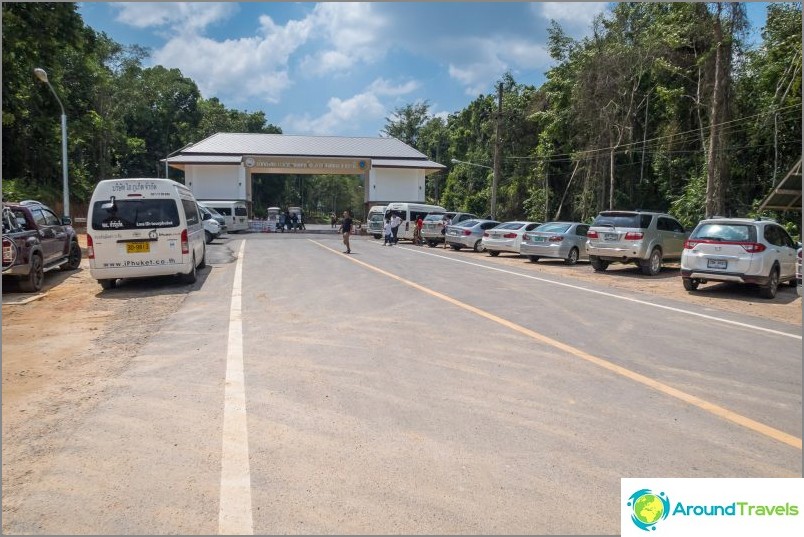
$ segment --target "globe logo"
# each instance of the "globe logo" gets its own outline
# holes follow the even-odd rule
[[[626,506],[631,507],[631,518],[633,523],[639,528],[645,531],[656,530],[656,523],[667,518],[670,510],[670,501],[664,492],[655,493],[649,489],[641,489],[630,496]]]

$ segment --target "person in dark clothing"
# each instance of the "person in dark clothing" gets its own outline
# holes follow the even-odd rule
[[[292,228],[295,232],[298,227],[298,214],[294,212],[291,217]]]
[[[291,216],[289,210],[286,209],[285,214],[285,223],[288,230],[289,232],[291,229],[292,224],[291,220]]]
[[[351,254],[350,243],[350,236],[352,229],[352,220],[351,215],[348,211],[344,211],[343,218],[340,230],[342,234],[343,238],[343,242],[347,249],[344,253]]]

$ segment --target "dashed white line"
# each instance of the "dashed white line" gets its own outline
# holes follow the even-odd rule
[[[220,499],[219,512],[219,534],[238,535],[253,535],[253,524],[245,390],[244,380],[242,312],[242,267],[244,255],[245,241],[241,241],[235,271],[230,312],[224,401]]]

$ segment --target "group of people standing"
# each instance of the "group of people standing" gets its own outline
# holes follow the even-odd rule
[[[386,245],[391,246],[398,243],[398,229],[402,222],[401,216],[394,214],[390,218],[386,218],[383,231],[384,239],[383,247]]]

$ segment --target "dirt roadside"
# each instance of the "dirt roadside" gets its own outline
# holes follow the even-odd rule
[[[2,476],[4,514],[12,514],[27,484],[37,480],[37,474],[48,468],[51,458],[80,422],[81,417],[104,399],[104,394],[146,341],[150,331],[142,328],[154,325],[178,310],[192,286],[167,284],[163,281],[146,281],[128,284],[113,293],[101,293],[101,287],[90,276],[86,258],[78,271],[47,273],[44,296],[24,304],[12,304],[25,296],[4,290],[2,312],[2,413],[3,453]],[[612,265],[606,273],[596,274],[586,262],[570,267],[558,261],[529,262],[525,259],[504,254],[493,259],[484,254],[422,247],[423,251],[471,262],[481,261],[551,279],[582,285],[586,282],[602,283],[615,292],[619,289],[643,293],[646,300],[659,296],[702,307],[711,314],[728,311],[786,323],[800,328],[802,321],[802,302],[792,287],[783,286],[775,300],[760,299],[753,288],[728,284],[708,284],[692,295],[683,289],[676,266],[671,266],[656,277],[646,278],[633,266]],[[81,235],[82,247],[86,237]],[[370,241],[369,237],[356,239]]]

